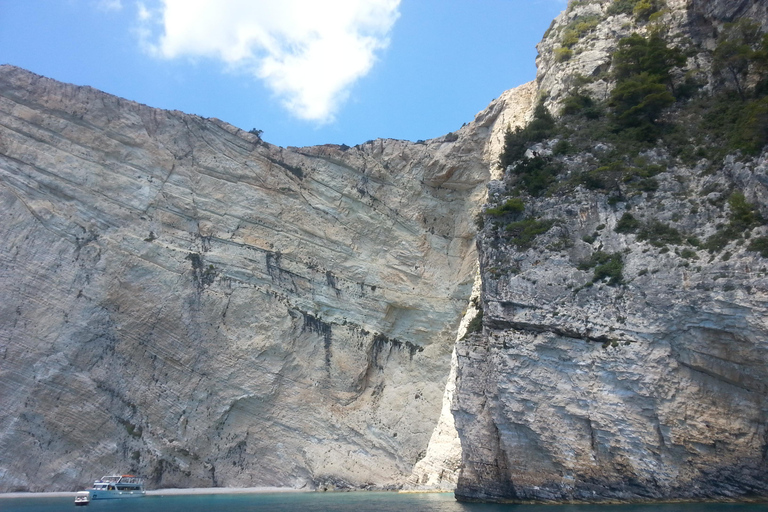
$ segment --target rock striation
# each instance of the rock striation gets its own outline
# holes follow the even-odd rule
[[[478,238],[482,292],[483,328],[456,342],[457,374],[452,409],[462,448],[462,467],[455,494],[462,500],[521,501],[620,501],[766,498],[768,489],[768,260],[748,242],[768,235],[765,221],[744,223],[745,234],[713,242],[743,210],[752,220],[768,218],[768,153],[683,161],[662,145],[642,151],[636,158],[658,172],[643,190],[619,181],[612,196],[599,184],[575,184],[565,193],[527,197],[518,213],[488,215]],[[651,24],[633,25],[628,14],[611,15],[609,1],[574,2],[554,23],[540,45],[538,93],[555,113],[577,87],[597,101],[606,99],[613,86],[610,59],[619,39],[635,31],[650,34]],[[707,55],[724,24],[748,13],[765,26],[765,2],[669,1],[657,16],[670,41],[692,40],[700,51],[689,53],[688,67],[703,75],[711,72]],[[543,158],[562,166],[562,182],[581,183],[575,178],[612,146],[596,142],[582,153],[556,152],[557,137],[530,147],[524,158]],[[509,171],[489,185],[489,201],[498,206],[511,198],[517,179]],[[532,243],[515,239],[509,225],[523,217],[546,225]],[[584,33],[558,61],[556,50],[563,47],[564,33],[586,19]]]
[[[422,143],[378,139],[356,147],[278,148],[219,120],[154,109],[88,88],[59,83],[10,66],[0,66],[0,271],[0,408],[0,491],[75,490],[103,473],[126,470],[148,476],[151,487],[278,486],[321,488],[385,488],[401,486],[425,451],[440,412],[455,336],[477,272],[473,215],[485,197],[489,168],[482,153],[498,112],[490,110],[454,134]]]
[[[456,494],[461,498],[565,501],[732,498],[768,494],[768,388],[768,324],[768,261],[735,245],[713,260],[705,249],[683,255],[615,231],[619,220],[630,207],[638,219],[656,219],[673,224],[676,213],[692,209],[682,188],[690,187],[696,197],[716,184],[740,186],[762,205],[768,191],[768,157],[768,153],[750,162],[727,162],[719,179],[691,180],[692,169],[672,169],[660,175],[661,186],[652,204],[640,195],[624,208],[614,208],[596,194],[584,191],[576,197],[547,199],[535,206],[562,223],[528,251],[512,250],[487,231],[480,239],[485,330],[457,343],[458,371],[453,410],[463,449],[463,469]],[[616,287],[603,283],[591,285],[592,271],[578,268],[597,249],[623,255],[625,285]],[[724,216],[704,200],[697,215],[688,214],[678,221],[692,232],[703,234]],[[764,227],[755,229],[754,236],[767,234]]]
[[[659,30],[669,39],[694,51],[689,56],[689,71],[711,75],[711,55],[707,52],[714,48],[716,39],[725,24],[743,18],[753,20],[768,29],[768,4],[746,0],[669,0],[650,2],[661,7],[654,15],[654,23],[638,25],[631,13],[612,13],[613,0],[570,1],[568,8],[556,18],[538,45],[536,86],[539,94],[545,96],[547,107],[555,113],[560,113],[562,100],[576,89],[586,92],[598,100],[607,100],[613,85],[611,74],[611,55],[617,48],[619,41],[633,33],[647,34]]]
[[[712,51],[728,23],[747,17],[768,28],[768,3],[748,0],[583,0],[571,2],[540,42],[537,80],[506,92],[461,130],[423,143],[378,139],[358,146],[276,147],[221,121],[150,108],[85,87],[62,84],[10,66],[0,66],[0,382],[0,491],[74,490],[101,473],[127,470],[148,476],[151,487],[262,486],[451,490],[462,500],[585,502],[766,498],[768,486],[768,151],[725,154],[706,150],[728,141],[677,135],[677,149],[662,138],[630,150],[615,136],[573,149],[581,131],[540,137],[513,166],[497,168],[508,130],[538,121],[539,101],[555,115],[608,100],[616,84],[612,56],[626,35],[659,35],[686,54],[669,78],[715,97],[723,82],[715,79]],[[550,193],[522,192],[521,161],[549,165]],[[666,116],[694,116],[678,99]],[[764,97],[748,120],[765,120]]]
[[[451,359],[451,366],[443,398],[441,414],[430,439],[426,455],[414,466],[413,471],[406,484],[408,490],[442,491],[451,491],[455,490],[461,467],[462,452],[460,439],[456,430],[452,408],[454,398],[457,367],[455,350]],[[484,152],[484,160],[488,163],[491,177],[500,177],[497,160],[504,143],[504,135],[507,130],[523,126],[529,121],[535,98],[536,90],[532,82],[507,91],[491,103],[485,114],[478,116],[477,121],[486,117],[493,119],[488,140]],[[457,333],[456,341],[460,342],[466,335],[473,321],[480,322],[478,303],[480,299],[482,280],[478,272],[475,277],[471,296]]]

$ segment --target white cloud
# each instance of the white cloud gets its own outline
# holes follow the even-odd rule
[[[353,83],[369,72],[376,59],[376,54],[388,45],[388,35],[398,16],[399,0],[163,0],[160,24],[160,34],[156,32],[152,44],[155,53],[163,58],[194,57],[199,56],[219,59],[233,67],[247,70],[266,83],[292,113],[300,118],[324,123],[331,121],[340,105],[346,98]],[[146,16],[150,11],[144,7],[141,12]],[[144,19],[148,26],[153,20]]]
[[[138,2],[137,5],[138,18],[140,22],[144,23],[151,22],[152,14],[143,2]]]

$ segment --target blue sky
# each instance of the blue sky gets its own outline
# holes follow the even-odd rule
[[[535,46],[555,16],[567,5],[564,0],[0,0],[0,63],[13,64],[61,81],[89,86],[158,108],[174,109],[206,117],[216,117],[246,130],[260,128],[266,141],[283,146],[302,146],[329,143],[354,145],[380,137],[414,140],[434,138],[459,128],[504,91],[535,78]]]

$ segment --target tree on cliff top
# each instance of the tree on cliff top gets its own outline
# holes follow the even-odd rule
[[[638,34],[633,34],[621,40],[616,51],[613,55],[613,72],[617,83],[611,94],[609,104],[613,109],[615,118],[620,126],[635,128],[639,137],[643,139],[651,138],[656,131],[653,127],[661,113],[675,102],[675,90],[671,73],[672,69],[684,66],[686,59],[684,53],[676,48],[669,47],[666,42],[657,32],[646,38]]]
[[[728,82],[732,82],[742,100],[746,99],[750,72],[761,78],[765,74],[768,57],[768,35],[763,35],[758,24],[748,19],[742,19],[725,25],[723,31],[720,35],[718,44],[713,55],[713,73]],[[759,84],[762,80],[754,80]]]

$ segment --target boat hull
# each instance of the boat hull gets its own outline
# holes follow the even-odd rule
[[[107,475],[93,483],[92,487],[83,492],[88,492],[89,501],[115,499],[132,499],[144,497],[146,494],[144,487],[142,478],[132,475]]]
[[[89,490],[89,497],[90,501],[112,499],[131,499],[144,497],[147,492],[138,490],[134,491],[108,490]]]

